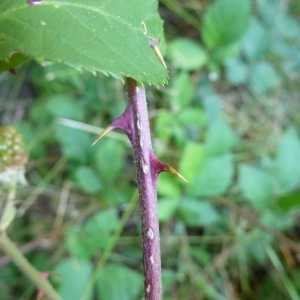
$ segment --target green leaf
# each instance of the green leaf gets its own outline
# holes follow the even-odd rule
[[[80,167],[76,169],[75,174],[76,180],[81,189],[88,194],[95,194],[99,192],[101,190],[102,186],[98,175],[92,168],[86,167]]]
[[[288,129],[280,140],[278,146],[277,155],[274,162],[274,175],[278,183],[280,188],[285,192],[291,191],[299,185],[300,179],[300,142],[295,129],[293,128]]]
[[[194,181],[195,177],[202,168],[205,163],[206,157],[205,149],[203,145],[191,142],[189,142],[184,149],[183,152],[179,165],[179,169],[181,174],[184,174],[184,177],[189,181]]]
[[[194,196],[217,196],[221,195],[226,192],[230,185],[232,181],[233,177],[233,164],[231,155],[226,154],[218,157],[210,158],[206,161],[204,166],[199,170],[195,177],[191,180],[189,185],[186,191],[189,195]]]
[[[244,33],[247,28],[251,14],[251,1],[247,0],[239,1],[241,0],[218,0],[208,8],[204,15],[203,19],[203,23],[201,27],[201,31],[203,39],[206,44],[209,48],[216,48],[226,46],[230,44],[234,43],[240,39]]]
[[[117,227],[118,223],[118,218],[117,213],[115,209],[112,208],[110,209],[103,210],[96,214],[91,218],[88,221],[85,226],[86,229],[93,234],[97,234],[100,232],[110,233],[112,231]]]
[[[158,115],[156,118],[156,124],[155,130],[156,134],[160,139],[168,142],[174,133],[174,123],[176,123],[176,118],[175,120],[174,115],[171,111],[167,110],[162,110]]]
[[[281,83],[281,79],[273,67],[269,62],[259,62],[250,68],[249,81],[250,86],[253,90],[255,92],[261,94],[265,93],[270,90],[278,87]]]
[[[61,261],[56,267],[52,273],[57,274],[57,276],[52,276],[58,280],[59,282],[58,292],[63,300],[68,300],[80,299],[90,279],[92,272],[92,267],[91,263],[87,260],[81,259],[83,260],[73,259],[68,258]],[[92,300],[92,295],[88,298]]]
[[[104,249],[107,245],[110,239],[111,233],[116,227],[118,223],[118,218],[115,210],[109,209],[100,212],[96,214],[88,220],[84,226],[74,225],[76,226],[71,227],[67,234],[66,244],[69,251],[72,255],[79,257],[85,258],[90,257],[96,253],[100,249]]]
[[[173,63],[177,67],[182,70],[189,71],[197,70],[203,67],[207,62],[208,58],[206,53],[204,49],[197,43],[189,39],[185,38],[178,38],[169,43],[167,50],[167,56]]]
[[[108,0],[104,1],[92,0],[87,1],[75,0],[68,2],[62,2],[58,0],[42,0],[41,4],[30,6],[23,0],[2,0],[0,6],[0,60],[4,61],[10,58],[13,53],[21,53],[40,62],[47,61],[61,62],[80,70],[97,71],[112,75],[118,78],[131,77],[138,81],[152,84],[167,83],[167,71],[162,64],[149,44],[149,40],[152,38],[163,43],[163,23],[159,17],[157,9],[157,1],[133,0]]]
[[[54,128],[55,134],[57,138],[61,144],[64,155],[69,158],[72,159],[83,162],[87,160],[88,154],[91,150],[91,145],[92,141],[89,135],[85,132],[75,129],[59,125],[55,125]]]
[[[273,194],[273,187],[272,182],[270,178],[266,172],[257,168],[245,165],[241,165],[239,171],[239,184],[243,194],[246,199],[249,200],[252,205],[256,208],[265,208],[268,204],[272,198]]]
[[[230,59],[225,62],[225,67],[226,77],[229,82],[236,85],[237,84],[245,84],[248,76],[248,71],[249,69],[246,63],[245,63],[240,59],[236,57]]]
[[[284,16],[281,21],[282,22],[278,22],[277,26],[279,31],[285,39],[290,40],[297,40],[299,37],[300,26],[296,19],[293,18],[289,16]]]
[[[201,201],[197,199],[189,198],[182,198],[180,201],[179,212],[185,223],[189,226],[206,226],[214,224],[219,218],[219,215],[211,204],[204,201]]]
[[[159,175],[159,179],[157,183],[157,187],[158,193],[160,196],[170,196],[175,197],[179,196],[181,192],[180,188],[180,184],[177,177],[174,176],[168,173],[164,172]]]
[[[279,208],[285,212],[287,212],[294,209],[299,209],[300,205],[300,191],[296,191],[296,192],[289,194],[283,196],[278,199],[277,203]]]
[[[203,109],[198,108],[194,107],[187,107],[179,112],[177,118],[181,125],[182,124],[184,126],[194,125],[203,126],[206,124],[207,120],[207,116]]]
[[[182,201],[177,198],[163,198],[158,201],[158,209],[159,221],[163,221],[162,222],[170,220],[174,215],[175,214],[179,204],[179,201]]]
[[[96,287],[99,299],[104,300],[127,300],[138,299],[142,290],[142,278],[140,274],[133,270],[121,265],[113,264],[107,264],[102,270],[98,278]]]
[[[85,113],[84,108],[79,102],[71,98],[66,95],[55,95],[48,99],[46,106],[46,108],[51,115],[58,117],[74,119],[79,121],[83,121]]]
[[[100,142],[102,143],[97,144],[95,152],[95,166],[101,177],[105,182],[109,184],[113,183],[124,169],[126,150],[124,144],[118,141],[111,139],[105,139]]]
[[[260,219],[261,223],[273,229],[273,230],[284,231],[291,229],[294,227],[295,223],[292,213],[288,213],[276,210],[266,209],[261,211]]]
[[[167,290],[171,288],[174,283],[176,283],[177,275],[177,273],[175,271],[166,269],[162,269],[162,284],[164,288],[165,289]],[[166,300],[165,298],[164,296],[164,300]]]
[[[266,54],[270,46],[271,38],[271,34],[266,30],[258,19],[254,17],[252,17],[249,28],[248,29],[244,37],[243,38],[242,46],[243,52],[247,58],[249,60],[253,60],[263,58]]]
[[[266,23],[269,25],[276,26],[276,24],[281,17],[284,12],[284,6],[281,6],[280,0],[265,0],[263,1],[259,1],[257,6],[258,10],[259,17]],[[276,20],[277,22],[274,21]]]
[[[97,248],[94,243],[90,238],[88,239],[85,237],[87,236],[83,229],[79,225],[75,225],[70,228],[67,233],[66,236],[65,242],[68,250],[71,255],[76,257],[79,258],[88,258],[92,256],[95,252]]]
[[[191,79],[189,75],[185,72],[181,72],[176,76],[172,82],[171,86],[170,103],[172,107],[175,107],[176,111],[181,110],[185,107],[187,107],[189,104],[192,98],[193,92],[193,87],[191,83]]]
[[[224,121],[220,119],[217,119],[211,124],[210,125],[207,133],[205,145],[207,150],[209,154],[216,155],[220,155],[225,154],[230,152],[235,145],[237,141],[237,138],[230,126]]]
[[[211,57],[212,62],[211,67],[211,69],[218,73],[218,65],[227,59],[228,59],[237,55],[241,47],[240,42],[236,42],[225,46],[221,46],[214,50]]]
[[[212,255],[210,251],[205,249],[200,246],[192,246],[190,249],[191,254],[196,260],[200,265],[201,266],[205,267],[204,266],[208,265],[212,258]]]
[[[207,113],[208,122],[210,123],[216,120],[221,115],[222,111],[222,102],[220,97],[214,94],[210,94],[208,95],[204,95],[203,98],[203,104],[205,111],[206,115]]]

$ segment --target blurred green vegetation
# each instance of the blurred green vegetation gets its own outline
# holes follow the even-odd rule
[[[166,58],[170,71],[170,84],[159,89],[147,87],[154,149],[160,158],[179,170],[189,183],[184,183],[168,174],[160,175],[158,186],[161,237],[164,299],[300,299],[300,228],[299,224],[300,188],[300,85],[300,6],[298,0],[249,0],[185,1],[163,0],[159,9],[165,21],[167,44]],[[73,300],[83,293],[93,271],[97,272],[93,299],[123,300],[141,299],[143,287],[139,211],[135,192],[136,186],[132,152],[125,137],[119,133],[112,133],[91,149],[92,143],[98,133],[123,111],[126,105],[126,96],[121,82],[109,77],[78,72],[62,65],[50,64],[42,66],[30,62],[18,70],[18,78],[6,72],[0,75],[0,110],[1,124],[15,124],[26,141],[30,158],[26,176],[29,184],[18,191],[18,216],[10,227],[10,235],[33,265],[42,271],[50,271],[52,281],[66,300]],[[33,299],[36,292],[34,288],[2,253],[0,257],[0,299]]]

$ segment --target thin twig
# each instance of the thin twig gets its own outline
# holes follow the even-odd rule
[[[40,274],[28,261],[22,254],[14,244],[8,237],[3,230],[0,234],[0,247],[10,256],[12,260],[19,268],[36,286],[40,290],[44,292],[47,296],[49,300],[59,300],[62,298],[58,294],[53,288],[48,281],[43,279]]]

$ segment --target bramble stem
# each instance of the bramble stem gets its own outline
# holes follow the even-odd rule
[[[130,131],[128,134],[132,144],[136,161],[137,169],[137,178],[140,201],[142,228],[143,258],[144,264],[144,278],[145,300],[158,300],[162,299],[161,272],[160,243],[159,227],[157,205],[156,185],[158,173],[161,172],[160,166],[158,161],[154,155],[152,149],[145,91],[144,87],[138,85],[136,81],[132,79],[127,79],[127,85],[129,101],[128,107],[131,109],[131,118]]]
[[[145,300],[162,300],[161,270],[160,243],[159,226],[157,204],[157,178],[160,172],[166,171],[186,181],[176,170],[159,160],[153,152],[150,134],[145,88],[139,85],[135,80],[129,78],[126,80],[129,102],[123,114],[112,122],[97,138],[93,144],[94,145],[108,133],[112,130],[117,129],[121,130],[126,133],[132,145],[135,157],[137,172],[137,178],[140,202],[142,226],[143,259],[144,261],[144,278]]]

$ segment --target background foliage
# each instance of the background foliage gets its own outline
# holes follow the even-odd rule
[[[257,1],[222,0],[214,1],[176,1],[162,0],[159,9],[165,22],[167,42],[166,58],[170,71],[170,84],[158,90],[148,88],[148,98],[154,147],[158,156],[178,169],[189,180],[189,184],[182,183],[168,174],[161,174],[158,187],[161,234],[164,299],[299,299],[300,282],[299,261],[300,148],[299,129],[300,25],[299,21],[300,9],[298,1],[263,0]],[[42,66],[30,62],[18,70],[22,77],[14,77],[7,72],[0,76],[0,111],[2,124],[14,123],[22,133],[27,143],[30,159],[27,175],[29,185],[19,190],[19,215],[10,228],[11,236],[35,266],[41,270],[53,272],[52,280],[65,299],[74,299],[83,292],[97,264],[99,271],[94,292],[101,299],[140,299],[142,295],[142,263],[139,228],[139,211],[135,193],[133,157],[125,137],[117,133],[112,134],[91,149],[91,143],[100,129],[122,113],[126,104],[122,83],[110,77],[82,73],[58,64]],[[3,255],[0,259],[0,299],[31,299],[35,292],[33,287]],[[126,223],[126,212],[131,206],[133,211]]]

